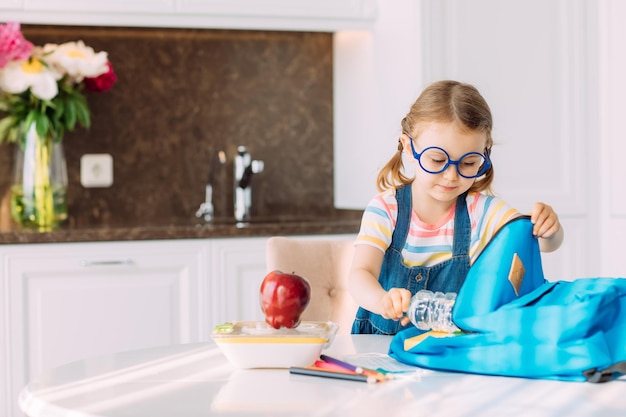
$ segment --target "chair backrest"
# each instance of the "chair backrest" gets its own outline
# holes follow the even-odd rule
[[[331,320],[339,325],[338,333],[349,334],[358,306],[348,291],[348,275],[354,250],[353,240],[341,240],[283,237],[272,237],[267,240],[266,251],[267,271],[280,270],[284,272],[295,273],[306,278],[311,286],[311,301],[302,316],[302,320],[324,321]]]

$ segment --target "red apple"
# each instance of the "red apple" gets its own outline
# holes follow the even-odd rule
[[[268,273],[265,277],[260,287],[260,300],[261,308],[266,317],[265,321],[271,326],[276,329],[297,327],[300,323],[300,317],[302,313],[309,304],[311,290],[309,282],[304,278],[294,273],[284,273],[278,270],[275,270]]]

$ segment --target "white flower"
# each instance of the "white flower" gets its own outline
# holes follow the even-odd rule
[[[95,53],[93,48],[87,46],[81,41],[76,42],[68,42],[60,45],[52,44],[48,44],[43,47],[43,57],[47,63],[61,73],[65,74],[74,82],[78,83],[87,77],[92,78],[108,72],[108,57],[106,52],[101,52]]]
[[[57,80],[60,76],[45,66],[40,60],[33,58],[33,59],[21,61],[10,61],[0,72],[0,90],[13,94],[19,94],[30,88],[33,95],[43,100],[49,100],[55,97],[58,92]]]

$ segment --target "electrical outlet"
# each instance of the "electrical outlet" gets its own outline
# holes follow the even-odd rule
[[[80,181],[84,188],[101,188],[110,187],[113,183],[113,157],[109,154],[85,154],[81,157],[80,164]]]

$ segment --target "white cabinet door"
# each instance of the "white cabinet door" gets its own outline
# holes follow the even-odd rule
[[[210,279],[212,299],[210,322],[213,326],[229,321],[265,320],[260,308],[259,297],[260,285],[266,273],[265,245],[267,238],[236,238],[216,239],[211,242],[213,246]]]
[[[3,296],[1,302],[6,315],[1,323],[0,345],[8,348],[2,361],[6,368],[0,377],[0,391],[5,391],[6,398],[0,404],[7,404],[6,414],[0,407],[0,415],[21,416],[17,409],[16,399],[21,388],[31,379],[47,369],[72,361],[105,353],[178,343],[205,341],[206,325],[202,318],[200,302],[206,295],[201,273],[204,262],[203,242],[162,241],[157,242],[124,242],[65,244],[18,245],[2,248],[4,266],[0,279]],[[2,382],[7,384],[8,390],[2,390]]]
[[[248,0],[211,1],[203,0],[179,0],[179,10],[188,13],[199,13],[211,15],[218,15],[237,16],[249,18],[261,17],[322,18],[330,20],[337,19],[372,19],[377,9],[376,0],[316,0],[312,1],[302,0],[276,0],[270,1]],[[48,0],[37,0],[43,2]]]
[[[5,10],[19,10],[23,9],[23,6],[24,0],[0,0],[0,9]]]
[[[47,0],[29,0],[23,4],[23,8],[28,11],[41,11],[58,12],[62,11],[71,12],[148,12],[173,12],[175,9],[175,0],[109,0],[105,1],[99,0],[57,0],[53,1]],[[0,6],[3,6],[2,2],[7,0],[0,0]],[[8,0],[10,2],[15,0]]]
[[[169,27],[222,28],[226,29],[331,31],[338,30],[358,30],[370,28],[375,20],[378,0],[185,0],[6,0],[0,0],[0,10],[2,10],[2,21],[16,21],[33,24],[44,24]]]

